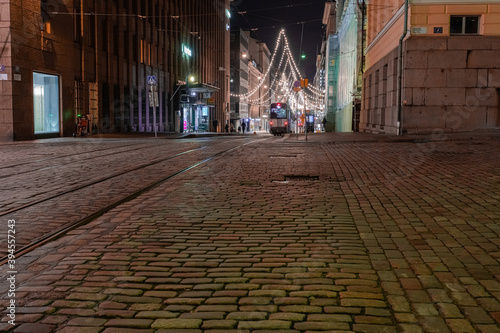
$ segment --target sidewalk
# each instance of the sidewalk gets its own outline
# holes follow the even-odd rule
[[[445,141],[468,140],[500,140],[500,128],[495,129],[465,132],[445,133],[437,131],[435,133],[425,134],[401,135],[401,136],[389,134],[375,134],[362,132],[344,133],[308,133],[307,136],[308,141],[313,142],[320,142],[324,143],[329,142],[350,142],[354,143],[359,142],[432,142]],[[287,136],[288,140],[297,140],[297,134],[289,134]],[[305,134],[301,132],[298,136],[298,141],[305,141]]]

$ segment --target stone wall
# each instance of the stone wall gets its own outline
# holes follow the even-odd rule
[[[447,132],[475,130],[496,127],[500,126],[500,108],[498,99],[500,86],[500,37],[469,36],[465,37],[454,36],[440,38],[418,37],[410,37],[406,43],[404,71],[403,116],[403,128],[409,133],[431,132],[436,129],[443,130]]]
[[[419,37],[413,36],[406,40],[404,45],[403,82],[402,100],[403,104],[402,125],[404,133],[427,133],[437,130],[448,132],[492,128],[500,126],[500,37],[484,36]],[[364,73],[363,102],[360,130],[372,132],[397,133],[397,73],[398,51],[396,48]]]

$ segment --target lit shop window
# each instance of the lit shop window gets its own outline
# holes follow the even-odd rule
[[[33,99],[34,121],[34,128],[35,134],[50,133],[59,133],[59,80],[58,76],[37,73],[33,73]]]

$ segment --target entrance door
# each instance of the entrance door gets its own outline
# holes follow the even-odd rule
[[[34,112],[34,130],[36,134],[59,133],[60,125],[60,120],[59,116],[60,112],[59,103],[59,80],[58,76],[37,73],[33,73],[33,90]]]

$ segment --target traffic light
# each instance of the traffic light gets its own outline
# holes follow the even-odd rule
[[[303,53],[301,56],[301,59],[305,59],[306,57],[305,53],[304,55]]]

